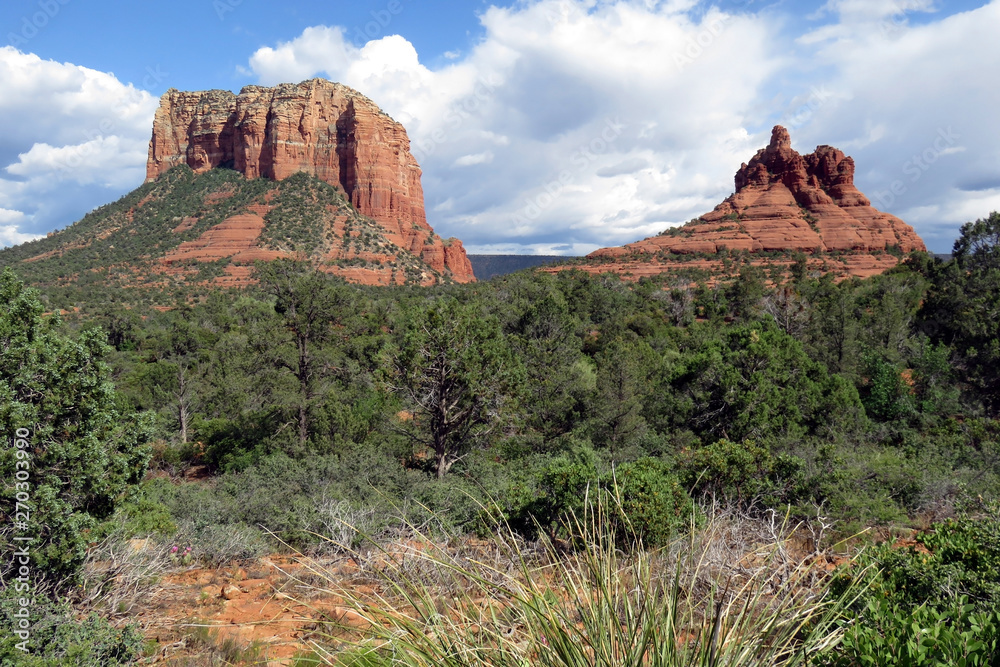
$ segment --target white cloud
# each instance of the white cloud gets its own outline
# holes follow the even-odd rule
[[[454,165],[461,167],[493,163],[494,157],[494,153],[491,151],[484,151],[486,152],[464,155],[455,160]]]
[[[135,185],[145,177],[145,162],[147,157],[146,142],[110,135],[76,145],[56,147],[43,143],[34,144],[28,152],[19,155],[19,161],[6,167],[8,173],[30,179],[70,180],[83,185],[98,185],[110,188],[121,188]]]
[[[599,169],[595,172],[597,176],[608,178],[630,174],[640,171],[649,167],[651,162],[647,159],[642,157],[634,157],[623,160],[617,164]]]
[[[26,217],[24,213],[19,211],[0,208],[0,246],[13,245],[33,240],[40,237],[42,235],[23,233],[19,231],[20,226]]]
[[[0,208],[0,225],[6,225],[12,223],[19,223],[23,221],[25,217],[24,213],[20,211]]]
[[[938,18],[922,25],[903,24],[875,22],[870,30],[843,31],[809,48],[810,58],[827,63],[824,86],[839,94],[819,105],[797,133],[799,140],[837,145],[852,153],[858,168],[856,183],[869,197],[913,225],[933,250],[949,251],[962,222],[988,215],[997,198],[971,193],[959,185],[996,174],[996,155],[1000,154],[1000,134],[995,110],[1000,104],[1000,90],[982,83],[985,72],[1000,71],[1000,43],[992,37],[1000,23],[1000,2],[994,1],[975,10]]]
[[[742,130],[744,118],[738,100],[755,100],[761,87],[781,66],[785,58],[776,47],[774,26],[765,21],[710,9],[696,18],[686,12],[697,2],[650,3],[543,0],[507,8],[491,7],[480,17],[486,34],[474,48],[437,71],[424,67],[412,45],[398,34],[371,41],[343,62],[339,43],[326,60],[308,49],[316,41],[311,28],[289,43],[254,53],[249,64],[263,83],[322,75],[359,89],[405,125],[424,171],[424,185],[431,222],[441,234],[459,236],[473,250],[524,245],[525,250],[556,247],[580,249],[630,241],[702,212],[731,190],[732,173],[757,147],[744,130],[742,140],[733,143],[734,129]],[[691,203],[693,190],[700,191],[701,210],[676,210],[668,217],[666,199]],[[488,164],[489,170],[467,167]]]
[[[602,247],[595,244],[556,243],[511,243],[491,244],[476,246],[473,254],[502,255],[512,254],[517,255],[543,255],[582,256]]]
[[[290,41],[263,47],[250,56],[243,71],[261,83],[296,82],[319,74],[361,90],[406,126],[421,166],[430,220],[440,234],[459,236],[472,251],[574,252],[628,242],[704,213],[732,191],[734,171],[766,143],[771,125],[779,122],[791,128],[794,147],[806,153],[819,144],[836,145],[855,156],[858,186],[887,209],[911,221],[934,249],[948,250],[960,224],[1000,207],[1000,130],[996,116],[1000,93],[989,77],[1000,69],[1000,0],[961,14],[931,0],[830,0],[808,20],[784,3],[714,3],[707,0],[526,0],[507,7],[488,7],[480,16],[483,34],[473,47],[448,54],[434,70],[425,65],[411,42],[394,34],[354,47],[339,26],[313,26]],[[17,220],[0,218],[0,244],[63,226],[140,183],[156,98],[108,73],[50,60],[0,47],[0,208],[23,214]]]
[[[44,235],[35,234],[21,233],[17,225],[0,225],[0,246],[9,246],[27,242],[40,238]]]
[[[911,12],[935,12],[934,0],[828,0],[822,8],[817,12],[817,16],[821,16],[827,13],[839,14],[841,18],[869,20],[904,15]]]
[[[481,130],[479,135],[483,138],[499,146],[506,146],[510,144],[510,138],[506,136],[496,134],[496,133],[486,130]]]
[[[36,139],[53,144],[75,144],[101,136],[114,135],[149,134],[153,112],[158,100],[145,91],[120,82],[111,74],[67,63],[44,60],[33,54],[25,54],[10,46],[0,48],[0,83],[4,92],[0,99],[0,118],[5,128],[4,137],[0,141],[0,158],[7,157],[12,144],[26,142],[35,143]]]
[[[728,14],[697,0],[662,2],[631,0],[534,0],[508,8],[490,7],[480,16],[485,34],[476,46],[435,71],[423,66],[413,46],[400,36],[385,37],[354,50],[333,38],[326,54],[316,52],[317,36],[335,29],[314,28],[276,49],[261,49],[249,61],[261,81],[291,80],[321,74],[358,88],[406,125],[422,167],[431,221],[442,234],[460,236],[473,251],[497,248],[580,247],[628,242],[705,212],[731,192],[734,170],[766,143],[772,123],[789,126],[796,148],[806,153],[819,144],[835,144],[856,157],[858,186],[872,196],[903,180],[907,192],[885,205],[893,213],[911,212],[918,231],[937,238],[952,234],[976,205],[990,206],[991,197],[976,199],[957,186],[993,168],[1000,146],[995,110],[1000,104],[1000,88],[986,84],[985,73],[1000,71],[1000,43],[993,38],[1000,23],[1000,0],[974,11],[947,15],[932,0],[830,0],[808,21],[774,8]],[[912,156],[921,154],[949,126],[962,136],[960,143],[940,147],[933,166],[921,171],[918,185],[906,171]],[[609,118],[621,125],[620,136],[602,146],[599,140]],[[489,170],[466,168],[488,162]]]
[[[41,59],[8,46],[0,49],[0,126],[5,128],[0,140],[0,208],[21,213],[15,226],[1,214],[0,246],[18,243],[73,222],[92,208],[112,200],[142,183],[153,114],[159,101],[147,92],[119,81],[111,74],[72,64]]]
[[[341,71],[353,60],[357,58],[357,50],[345,37],[343,28],[320,26],[306,28],[300,36],[289,42],[281,43],[276,47],[263,47],[254,53],[250,60],[250,67],[263,85],[272,85],[284,82],[296,82],[310,78],[320,71]]]

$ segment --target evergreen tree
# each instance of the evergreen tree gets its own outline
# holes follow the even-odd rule
[[[388,370],[390,386],[401,398],[405,408],[413,413],[412,420],[401,421],[401,428],[415,442],[427,447],[433,452],[436,475],[441,478],[476,446],[484,443],[509,417],[523,387],[524,370],[502,335],[498,321],[474,306],[464,306],[452,299],[413,316],[398,349],[393,352]]]
[[[54,316],[45,317],[36,292],[23,286],[8,267],[0,277],[0,429],[9,444],[0,450],[0,473],[4,481],[2,493],[3,526],[11,526],[16,516],[26,524],[21,532],[34,538],[29,547],[36,571],[57,581],[74,573],[85,557],[88,532],[111,514],[127,490],[142,479],[148,460],[149,419],[135,414],[116,393],[110,381],[110,369],[102,359],[109,351],[104,331],[86,330],[74,339],[59,333],[59,320]],[[22,546],[11,541],[15,534],[3,533],[4,550]],[[0,565],[5,581],[10,560]]]
[[[323,345],[334,338],[338,322],[351,311],[353,298],[350,289],[344,284],[306,264],[287,260],[278,260],[259,265],[256,275],[264,292],[274,298],[274,310],[281,318],[285,336],[268,341],[272,363],[292,373],[298,383],[298,395],[296,405],[299,445],[304,448],[310,434],[310,411],[314,399],[323,393],[323,385],[333,368],[324,352]]]

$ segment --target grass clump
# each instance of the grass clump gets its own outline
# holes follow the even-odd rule
[[[529,544],[511,531],[502,531],[473,549],[433,541],[414,529],[405,550],[379,547],[372,570],[378,592],[366,598],[328,574],[324,585],[346,601],[345,619],[329,624],[331,646],[347,638],[346,643],[311,657],[322,664],[358,667],[372,665],[535,665],[552,666],[804,665],[839,643],[843,635],[842,616],[853,598],[828,596],[813,567],[791,558],[788,544],[794,533],[778,519],[767,525],[741,517],[716,514],[705,525],[659,549],[651,550],[621,521],[622,503],[613,493],[603,493],[580,514],[571,516],[572,542],[547,538]],[[739,558],[727,551],[737,544]]]

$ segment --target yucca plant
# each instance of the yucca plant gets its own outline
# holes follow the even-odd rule
[[[710,517],[706,524],[666,547],[649,551],[635,538],[626,549],[616,530],[628,530],[613,490],[589,501],[584,515],[571,518],[572,544],[544,539],[533,549],[508,530],[499,531],[485,548],[474,551],[456,549],[415,531],[409,544],[420,544],[402,552],[383,549],[375,570],[381,593],[364,598],[328,575],[328,590],[342,597],[356,617],[351,630],[332,622],[328,638],[346,642],[322,656],[324,664],[360,667],[371,665],[458,666],[672,666],[803,665],[841,641],[845,598],[826,597],[824,587],[808,585],[807,568],[786,558],[787,529],[771,545],[755,544],[742,563],[708,562],[709,545],[722,538],[723,525]],[[368,626],[358,631],[357,616]]]

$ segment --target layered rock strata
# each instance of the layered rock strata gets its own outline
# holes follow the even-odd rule
[[[163,96],[155,116],[147,166],[147,182],[155,179],[173,167],[185,163],[197,173],[221,167],[233,168],[249,178],[264,177],[279,181],[297,172],[305,172],[342,189],[357,211],[376,220],[385,230],[388,239],[459,282],[474,281],[472,269],[460,240],[443,241],[426,222],[420,168],[412,154],[405,129],[383,112],[375,103],[347,86],[318,78],[297,84],[282,84],[273,88],[246,86],[237,96],[228,91],[183,92],[171,89]]]
[[[716,254],[725,249],[753,253],[800,252],[816,255],[827,253],[847,254],[856,257],[849,263],[858,266],[857,275],[869,275],[876,266],[883,271],[899,261],[892,255],[886,255],[887,249],[896,254],[925,249],[924,243],[912,228],[897,217],[876,210],[854,184],[855,165],[853,159],[836,148],[824,145],[805,156],[792,149],[788,131],[779,125],[773,128],[770,143],[739,169],[735,177],[735,192],[712,211],[683,226],[669,229],[659,235],[620,247],[600,249],[588,257],[620,261],[629,256],[632,270],[640,268],[643,254],[667,259],[671,255]],[[662,269],[653,273],[670,269],[667,261]],[[602,268],[612,271],[613,264]]]

